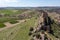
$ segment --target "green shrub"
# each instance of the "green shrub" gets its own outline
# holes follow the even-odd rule
[[[0,28],[2,28],[6,26],[2,23],[0,23]]]
[[[13,24],[17,23],[19,22],[15,20],[11,20],[10,23]]]

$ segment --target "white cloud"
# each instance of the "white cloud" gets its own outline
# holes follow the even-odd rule
[[[14,3],[20,2],[17,0],[0,0],[0,7],[2,7],[11,6],[12,4],[12,6],[16,4]]]
[[[18,2],[18,0],[4,0],[7,2]]]
[[[0,2],[18,2],[18,0],[0,0]]]

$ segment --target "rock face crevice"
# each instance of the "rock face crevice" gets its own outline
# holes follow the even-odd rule
[[[43,11],[43,16],[42,14],[43,18],[43,24],[41,28],[42,30],[47,31],[52,34],[53,34],[52,28],[51,27],[52,21],[50,17],[49,17],[47,12]]]
[[[49,17],[47,12],[43,11],[41,16],[43,16],[41,18],[43,19],[42,22],[39,16],[39,19],[38,24],[36,28],[34,29],[33,27],[33,31],[31,27],[32,32],[31,30],[29,34],[30,35],[35,35],[33,38],[34,40],[38,39],[41,40],[49,40],[50,38],[45,35],[48,35],[44,33],[47,31],[49,33],[53,34],[52,28],[51,27],[52,21],[50,17]],[[37,37],[35,36],[39,34],[41,36],[37,38]],[[46,36],[47,38],[48,39],[45,38]],[[37,39],[35,39],[35,38],[36,38]],[[42,39],[40,39],[40,38],[41,38]]]
[[[42,13],[43,21],[42,29],[45,31],[48,31],[46,30],[50,31],[51,27],[51,19],[46,12],[43,11]]]

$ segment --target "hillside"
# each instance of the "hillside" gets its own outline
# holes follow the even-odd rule
[[[60,39],[60,34],[59,33],[60,33],[59,31],[60,31],[60,14],[58,13],[59,11],[58,9],[59,7],[58,8],[54,8],[54,10],[52,11],[53,7],[51,9],[49,7],[47,8],[47,7],[44,7],[44,8],[43,7],[40,9],[40,7],[38,7],[34,9],[33,7],[33,10],[31,8],[29,9],[29,8],[25,9],[23,8],[23,9],[19,9],[18,11],[17,9],[14,8],[13,10],[8,8],[5,10],[2,9],[2,10],[0,10],[0,40],[30,40],[32,39],[35,37],[38,39],[42,38],[42,40],[44,39],[49,40],[50,38],[52,40]],[[32,28],[32,31],[30,30]],[[48,10],[49,8],[50,10]],[[43,9],[42,9],[43,8]],[[46,39],[47,38],[47,39]]]

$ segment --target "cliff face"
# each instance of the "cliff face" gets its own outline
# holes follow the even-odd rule
[[[43,11],[42,13],[43,21],[43,25],[44,23],[43,28],[43,30],[48,31],[50,32],[51,28],[51,26],[52,22],[50,17],[49,17],[47,12]]]

